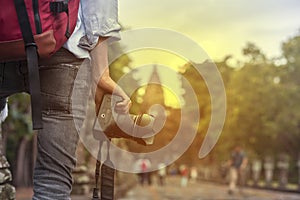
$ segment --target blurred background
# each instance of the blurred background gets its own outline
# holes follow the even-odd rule
[[[206,51],[210,59],[204,62],[197,60],[197,54],[194,60],[188,60],[172,53],[159,50],[140,50],[124,54],[111,64],[111,75],[117,81],[123,75],[135,70],[140,66],[147,65],[148,69],[142,73],[133,73],[126,77],[129,85],[133,86],[144,80],[154,80],[163,84],[170,80],[181,93],[180,98],[167,88],[156,84],[150,84],[137,89],[131,98],[133,102],[132,112],[137,114],[147,112],[150,106],[157,103],[164,106],[167,114],[167,121],[164,127],[157,135],[153,146],[145,147],[126,140],[121,139],[113,142],[131,152],[148,152],[159,149],[168,144],[175,136],[182,116],[180,116],[180,99],[187,103],[190,94],[185,93],[186,85],[182,81],[182,77],[188,80],[197,96],[201,118],[199,123],[190,125],[197,127],[197,134],[195,140],[184,154],[172,165],[168,167],[170,173],[179,173],[180,166],[184,165],[190,169],[194,167],[198,172],[198,178],[220,182],[224,182],[226,170],[225,164],[230,157],[230,153],[235,145],[240,144],[249,159],[248,168],[248,184],[266,187],[266,182],[264,174],[267,170],[266,163],[271,163],[273,176],[272,180],[272,187],[279,187],[283,177],[287,180],[283,187],[289,190],[298,190],[300,163],[300,24],[300,2],[296,0],[267,0],[263,1],[255,0],[251,1],[241,0],[188,0],[184,1],[174,0],[161,1],[157,0],[147,1],[128,0],[119,2],[119,20],[124,30],[129,30],[137,28],[154,27],[170,29],[178,32],[193,40]],[[2,124],[3,150],[11,164],[10,169],[13,175],[13,185],[20,187],[32,186],[31,177],[35,153],[36,137],[31,128],[30,102],[27,95],[19,94],[9,98],[9,118]],[[211,120],[211,101],[207,86],[202,77],[194,67],[215,63],[221,73],[225,87],[227,98],[227,114],[222,133],[212,152],[204,159],[198,159],[199,149],[206,134],[208,126]],[[94,160],[81,144],[78,151],[79,165],[86,166],[93,166]],[[169,77],[158,65],[164,65],[177,72],[177,77]],[[122,51],[122,46],[113,44],[111,51]],[[193,109],[193,105],[189,105],[188,109]],[[282,170],[288,172],[282,175]],[[260,176],[254,176],[258,171]],[[153,36],[153,40],[159,39]]]

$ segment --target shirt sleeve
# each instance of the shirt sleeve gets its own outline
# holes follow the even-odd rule
[[[81,2],[82,16],[82,20],[85,30],[86,35],[81,40],[79,45],[87,49],[91,49],[97,44],[99,36],[112,38],[112,40],[119,40],[120,36],[119,31],[121,30],[121,26],[118,22],[118,0],[83,0]]]

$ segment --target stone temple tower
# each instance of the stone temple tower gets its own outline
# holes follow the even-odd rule
[[[148,113],[149,111],[149,109],[152,105],[157,104],[164,106],[164,93],[163,89],[159,75],[158,70],[156,65],[154,65],[153,68],[153,70],[148,82],[149,83],[146,87],[145,89],[145,93],[143,97],[143,100],[141,104],[141,112],[144,113]]]

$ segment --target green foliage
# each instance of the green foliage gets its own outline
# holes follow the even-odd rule
[[[245,48],[243,48],[243,55],[244,55],[249,58],[249,59],[251,63],[264,62],[266,59],[265,55],[261,52],[261,51],[254,43],[248,42]]]
[[[7,135],[7,159],[11,161],[17,158],[16,152],[18,151],[19,144],[24,137],[25,137],[30,140],[31,139],[33,135],[31,117],[30,99],[29,95],[19,93],[9,97],[8,103],[9,107],[9,113],[8,117],[3,124],[3,133]]]
[[[227,159],[233,146],[239,144],[243,146],[250,158],[255,158],[262,159],[266,156],[270,155],[277,159],[277,155],[284,153],[288,154],[291,158],[291,164],[294,165],[300,151],[300,81],[300,36],[296,36],[286,41],[282,46],[283,58],[287,62],[279,66],[274,60],[268,59],[254,43],[248,43],[242,51],[246,59],[242,66],[236,67],[232,67],[227,64],[231,56],[226,56],[222,62],[216,63],[223,78],[227,97],[227,115],[225,125],[221,136],[216,146],[205,161],[212,163],[223,161]],[[195,70],[191,64],[187,64],[183,67],[184,71],[183,74],[192,86],[197,96],[200,107],[201,119],[198,125],[198,134],[196,140],[189,149],[188,151],[181,160],[190,161],[197,155],[210,120],[211,114],[211,107],[210,98],[205,83],[202,78]],[[189,98],[187,93],[184,98]],[[207,63],[202,63],[202,67]],[[192,104],[189,109],[193,109]]]
[[[244,55],[250,58],[241,68],[231,71],[226,76],[225,81],[228,103],[227,119],[221,139],[216,149],[221,158],[224,158],[224,152],[228,153],[231,147],[236,143],[242,144],[247,150],[250,157],[257,157],[262,158],[267,155],[271,155],[275,156],[281,152],[287,153],[296,160],[297,156],[300,151],[300,89],[299,85],[300,67],[300,36],[295,36],[284,43],[282,47],[283,55],[287,62],[285,65],[277,66],[272,60],[268,60],[262,53],[253,43],[249,43],[243,51]]]
[[[300,33],[299,31],[299,35],[296,36],[291,38],[282,44],[282,49],[283,55],[282,55],[285,60],[286,58],[287,64],[285,65],[286,71],[285,69],[285,74],[284,81],[294,84],[300,85],[300,78],[299,80],[300,72]]]

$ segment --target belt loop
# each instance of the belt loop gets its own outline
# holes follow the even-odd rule
[[[19,72],[21,75],[25,75],[28,74],[28,70],[27,63],[25,62],[20,61],[17,63]]]
[[[6,63],[0,63],[0,85],[1,87],[4,79],[4,78],[5,64]]]

